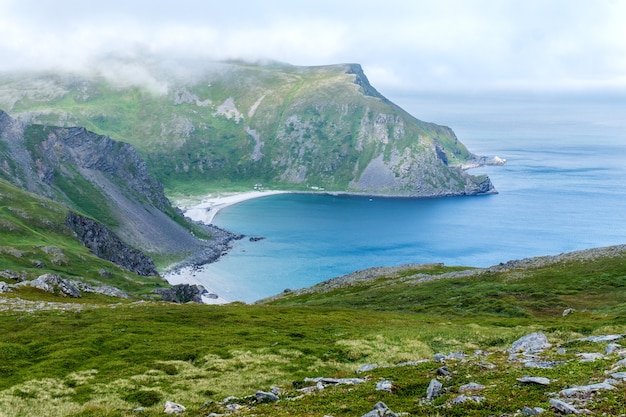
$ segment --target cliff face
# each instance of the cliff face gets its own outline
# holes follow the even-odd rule
[[[266,65],[237,62],[203,63],[194,67],[181,63],[178,71],[156,65],[135,62],[124,64],[140,67],[161,84],[158,92],[143,85],[117,85],[100,75],[33,74],[0,79],[0,104],[23,120],[66,126],[87,126],[90,130],[132,143],[147,164],[147,168],[169,191],[184,185],[201,192],[230,183],[240,186],[258,183],[277,188],[310,189],[419,196],[461,195],[492,193],[496,191],[486,177],[474,177],[458,167],[474,164],[479,159],[463,146],[451,129],[419,120],[389,101],[371,85],[359,64],[347,64],[312,67],[300,67],[274,63]]]
[[[186,223],[165,197],[161,184],[147,172],[145,163],[131,145],[114,141],[108,137],[92,133],[83,128],[61,128],[18,122],[0,112],[0,177],[26,190],[50,197],[86,214],[107,226],[127,244],[149,254],[186,255],[204,251],[209,244],[198,239],[181,225]],[[79,228],[74,230],[78,235],[88,239],[87,232],[78,226],[87,224],[87,218],[77,222],[69,222]],[[96,252],[109,251],[109,246],[93,243],[86,245]],[[108,257],[109,261],[116,249],[126,253],[131,253],[114,243]],[[104,230],[98,230],[95,237],[104,236]],[[137,271],[149,271],[150,267],[142,266]],[[130,259],[130,265],[138,263]]]
[[[101,224],[93,220],[77,214],[71,211],[66,218],[66,224],[76,235],[79,240],[95,255],[101,258],[112,262],[142,276],[151,276],[158,275],[154,261],[141,252],[125,244],[113,233]]]

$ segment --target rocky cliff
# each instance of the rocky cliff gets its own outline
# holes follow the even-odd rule
[[[273,63],[219,62],[152,64],[125,61],[122,65],[141,70],[152,77],[151,85],[120,83],[101,74],[22,74],[8,77],[0,75],[0,104],[22,120],[65,126],[85,126],[94,131],[133,144],[146,162],[148,170],[170,191],[184,188],[188,191],[201,193],[214,187],[245,186],[261,183],[268,187],[296,189],[319,189],[377,194],[421,196],[467,195],[493,193],[495,189],[488,178],[468,175],[461,167],[474,165],[483,161],[469,151],[458,139],[450,128],[421,121],[394,104],[372,86],[359,64],[302,67]]]
[[[165,197],[161,184],[147,171],[145,163],[132,146],[78,127],[64,128],[33,124],[14,120],[5,113],[0,112],[0,177],[26,190],[49,197],[85,214],[105,225],[108,229],[82,216],[68,217],[68,224],[87,246],[95,253],[115,262],[140,274],[153,274],[155,266],[127,247],[133,247],[151,255],[168,255],[173,259],[195,255],[194,259],[215,258],[214,252],[221,253],[232,236],[222,231],[216,231],[218,242],[200,240],[190,232],[190,225]],[[207,236],[213,235],[213,230],[202,231]],[[114,235],[119,236],[120,241],[115,241]]]
[[[66,225],[75,233],[77,237],[92,253],[101,258],[110,261],[127,269],[141,276],[147,276],[158,275],[154,261],[139,251],[125,244],[113,233],[101,224],[93,220],[77,214],[71,211],[66,218]]]

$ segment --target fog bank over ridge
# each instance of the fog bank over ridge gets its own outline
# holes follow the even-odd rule
[[[195,59],[206,60],[244,59],[248,60],[271,59],[302,66],[357,62],[361,64],[372,83],[384,93],[399,91],[505,91],[622,90],[626,89],[626,29],[622,23],[626,20],[626,3],[601,0],[593,2],[579,1],[524,2],[475,0],[471,1],[447,0],[435,3],[423,1],[407,2],[392,0],[383,9],[372,1],[313,2],[302,4],[278,0],[258,4],[236,0],[216,7],[207,2],[195,0],[149,2],[145,1],[89,3],[69,1],[45,2],[25,1],[2,1],[0,8],[0,70],[49,69],[84,70],[101,63],[104,56],[144,53],[165,60]],[[107,67],[107,74],[116,73],[129,80],[133,75],[124,67]],[[155,74],[136,74],[143,80]],[[154,84],[158,92],[163,86]]]

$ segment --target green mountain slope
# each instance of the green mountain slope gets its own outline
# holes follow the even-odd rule
[[[381,400],[394,412],[420,416],[467,416],[520,415],[523,407],[542,407],[546,416],[562,415],[553,408],[551,400],[565,401],[589,415],[622,415],[626,407],[621,340],[626,333],[626,291],[625,246],[621,246],[518,261],[483,269],[427,265],[371,270],[329,282],[299,294],[288,294],[270,304],[213,306],[147,303],[97,307],[97,302],[80,306],[80,312],[65,303],[43,307],[0,297],[0,356],[0,411],[7,416],[162,416],[166,400],[187,406],[186,415],[229,414],[267,416],[365,415]],[[537,331],[545,334],[550,345],[526,355],[509,350],[518,338]],[[278,387],[280,401],[264,403],[255,399],[257,391],[270,391],[271,386]],[[590,393],[563,390],[603,382],[609,378],[611,388],[596,388]],[[442,383],[442,392],[427,401],[427,390],[433,379]],[[347,379],[352,383],[341,386],[308,378]],[[545,378],[548,385],[519,381],[528,376]],[[379,383],[390,387],[388,391],[375,389]],[[594,341],[587,335],[607,336]],[[373,365],[355,374],[365,364]],[[474,398],[457,403],[464,396]]]
[[[65,128],[21,122],[0,111],[0,179],[4,179],[21,188],[50,198],[89,216],[111,229],[127,244],[156,258],[163,266],[190,256],[199,261],[217,258],[228,243],[229,234],[215,228],[203,227],[190,223],[173,207],[165,196],[162,185],[148,173],[145,163],[132,146],[78,127]],[[197,237],[213,239],[202,240]]]
[[[149,170],[170,192],[200,193],[215,188],[249,188],[257,182],[273,188],[310,189],[424,196],[479,194],[496,192],[487,177],[468,176],[458,165],[478,160],[458,140],[451,129],[418,120],[382,96],[371,86],[359,65],[351,64],[314,67],[298,67],[282,64],[252,64],[241,62],[201,63],[195,67],[131,61],[107,63],[100,74],[6,74],[0,77],[0,107],[21,120],[63,126],[83,126],[90,130],[134,145],[147,163]]]
[[[34,279],[43,274],[60,274],[65,278],[99,286],[105,285],[116,287],[130,294],[136,295],[149,293],[157,286],[168,286],[165,281],[157,277],[140,277],[112,263],[99,258],[91,253],[75,236],[73,232],[65,223],[70,209],[63,205],[41,196],[26,192],[0,179],[0,281],[10,284]],[[11,293],[22,297],[40,299],[54,299],[54,296],[44,296],[42,292],[24,288]],[[112,298],[108,302],[117,302],[120,298]]]

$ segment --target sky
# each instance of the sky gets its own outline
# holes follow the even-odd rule
[[[105,56],[142,52],[170,58],[275,60],[297,65],[320,65],[340,63],[360,63],[372,84],[381,92],[577,91],[626,91],[626,0],[314,0],[111,0],[94,2],[82,0],[0,0],[0,70],[46,69],[51,68],[82,70]]]

